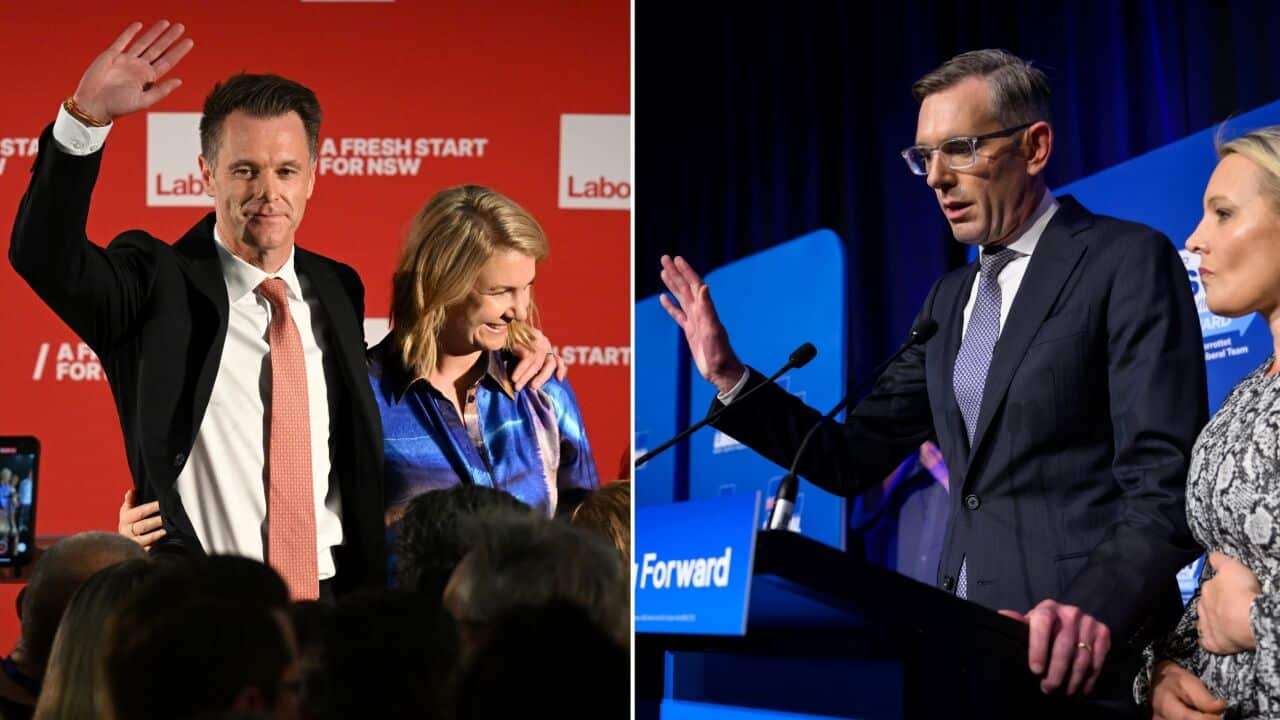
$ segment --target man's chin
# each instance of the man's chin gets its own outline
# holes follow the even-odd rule
[[[268,251],[287,248],[292,244],[293,239],[291,234],[282,232],[268,232],[264,233],[246,232],[244,235],[244,240],[246,244],[263,251]]]
[[[954,239],[962,244],[973,246],[981,246],[985,240],[985,235],[974,232],[970,229],[964,228],[957,228],[953,226],[952,228]]]

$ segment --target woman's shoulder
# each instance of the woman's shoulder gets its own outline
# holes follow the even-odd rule
[[[389,360],[393,366],[396,360],[391,350],[391,340],[389,335],[375,345],[367,348],[365,355],[369,374],[371,378],[379,378],[383,375]]]
[[[408,386],[410,379],[397,353],[389,335],[378,343],[366,350],[366,362],[369,379],[379,400],[385,402],[390,401]]]
[[[558,406],[563,407],[567,404],[577,404],[568,378],[558,380],[554,375],[543,383],[539,390],[534,390],[531,385],[527,384],[518,392],[513,391],[517,397],[539,393],[549,398]],[[497,352],[508,381],[520,359],[509,349],[503,349]]]

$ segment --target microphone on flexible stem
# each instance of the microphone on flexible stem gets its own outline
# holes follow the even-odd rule
[[[812,360],[817,354],[816,346],[806,341],[792,352],[786,364],[760,385],[755,386],[744,392],[730,404],[723,407],[699,421],[652,450],[646,453],[635,461],[635,467],[639,467],[694,432],[717,419],[731,407],[735,406],[762,386],[772,382],[788,370],[802,367]]]
[[[819,428],[842,410],[850,400],[865,389],[869,382],[873,383],[884,369],[910,348],[928,341],[936,332],[938,328],[937,322],[931,318],[925,318],[915,324],[911,330],[907,341],[894,353],[872,371],[869,381],[865,381],[847,395],[807,431],[793,459],[791,466],[780,482],[774,498],[773,509],[769,519],[768,530],[786,530],[790,522],[798,492],[798,479],[796,472],[802,456],[810,441]]]

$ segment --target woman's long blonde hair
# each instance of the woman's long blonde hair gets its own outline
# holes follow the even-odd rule
[[[391,344],[403,365],[418,377],[425,377],[435,368],[438,352],[438,338],[448,310],[466,299],[485,263],[498,251],[513,249],[540,261],[549,252],[545,235],[532,216],[512,200],[486,187],[467,185],[441,191],[430,199],[411,224],[393,279]],[[506,346],[533,348],[534,334],[531,325],[516,321],[512,323]],[[529,318],[536,319],[536,308],[530,300]]]

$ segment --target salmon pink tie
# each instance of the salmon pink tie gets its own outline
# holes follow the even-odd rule
[[[286,283],[280,278],[268,278],[256,290],[271,304],[272,312],[268,330],[271,370],[271,397],[267,483],[268,504],[267,513],[267,561],[284,579],[294,600],[313,600],[319,597],[316,519],[312,473],[309,405],[305,364],[299,332],[289,312]]]

